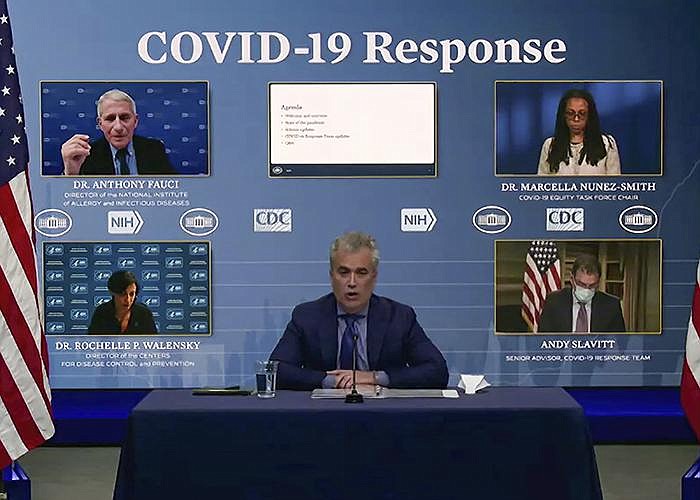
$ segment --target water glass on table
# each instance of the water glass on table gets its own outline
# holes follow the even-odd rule
[[[271,398],[275,397],[276,389],[276,381],[279,361],[256,361],[256,388],[258,397],[263,398]]]

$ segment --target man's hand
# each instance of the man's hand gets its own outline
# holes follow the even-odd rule
[[[332,375],[336,377],[336,388],[351,388],[352,386],[353,370],[336,369],[338,370],[327,371],[327,375]],[[371,385],[375,384],[375,375],[373,371],[357,371],[356,372],[356,385]]]
[[[62,145],[61,151],[64,167],[64,175],[78,175],[81,167],[90,152],[89,136],[84,134],[75,134]]]

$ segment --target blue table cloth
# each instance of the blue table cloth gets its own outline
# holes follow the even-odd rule
[[[528,500],[601,500],[602,496],[592,442],[582,409],[564,390],[557,388],[490,388],[478,394],[457,399],[402,399],[368,400],[359,405],[348,405],[342,400],[312,400],[307,392],[280,391],[275,399],[263,400],[253,396],[193,396],[189,390],[155,390],[135,407],[129,419],[127,437],[122,449],[114,496],[118,500],[144,500],[186,498],[264,500],[387,500],[392,499]]]

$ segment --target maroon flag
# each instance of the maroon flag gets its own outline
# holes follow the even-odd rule
[[[551,241],[533,241],[527,254],[524,275],[521,315],[532,332],[537,332],[540,318],[545,299],[548,294],[561,288],[561,280],[560,261],[556,244]]]
[[[688,420],[693,430],[700,441],[700,327],[700,263],[695,278],[695,287],[687,336],[685,357],[683,365],[681,383],[681,402]]]
[[[50,402],[51,397],[48,379],[48,360],[46,342],[44,337],[39,304],[34,243],[32,208],[28,180],[28,149],[24,124],[24,117],[6,1],[0,0],[0,469],[31,449],[40,445],[54,434]]]

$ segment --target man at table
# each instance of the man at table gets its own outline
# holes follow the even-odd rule
[[[357,385],[378,385],[401,388],[444,388],[449,380],[445,359],[418,323],[414,310],[409,306],[373,294],[378,271],[379,253],[374,237],[360,232],[349,232],[335,239],[330,248],[330,279],[333,292],[314,301],[301,304],[294,308],[291,320],[269,359],[279,361],[278,387],[284,389],[310,390],[316,388],[350,388],[352,383],[353,336],[357,336]]]

